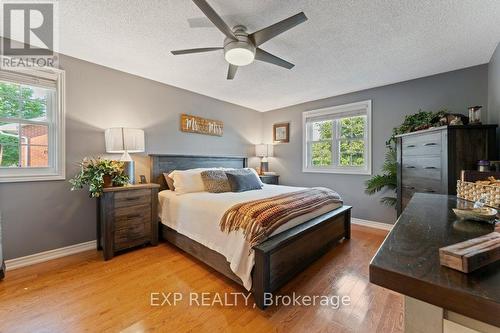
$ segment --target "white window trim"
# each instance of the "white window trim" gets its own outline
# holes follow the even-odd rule
[[[11,168],[0,168],[0,183],[40,181],[61,180],[65,180],[65,98],[65,71],[54,68],[43,68],[45,69],[29,70],[24,69],[14,72],[6,72],[14,77],[17,75],[30,76],[34,86],[38,80],[48,79],[56,81],[56,103],[57,111],[50,116],[55,117],[50,121],[49,132],[49,147],[52,149],[53,153],[49,162],[50,167]]]
[[[372,175],[372,101],[370,100],[347,104],[309,111],[303,112],[302,119],[303,127],[302,164],[302,172],[307,173],[324,173],[347,174],[368,175]],[[367,131],[366,154],[366,167],[362,168],[352,167],[313,167],[309,165],[308,146],[308,135],[310,135],[307,124],[307,119],[315,117],[337,114],[347,113],[361,109],[366,109],[366,113],[367,121],[365,129]]]

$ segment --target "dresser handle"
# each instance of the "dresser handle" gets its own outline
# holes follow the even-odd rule
[[[410,166],[406,166],[406,168],[411,169],[417,168],[414,166],[408,165]]]
[[[137,213],[138,214],[129,214],[125,216],[129,219],[137,218],[141,217],[141,214]]]
[[[133,196],[135,197],[127,197],[124,199],[128,201],[137,200],[141,198],[142,197],[138,196]]]
[[[435,193],[436,191],[432,189],[424,189],[423,191],[427,193]]]
[[[431,166],[426,166],[428,167],[424,167],[424,169],[437,169],[437,167]]]
[[[411,144],[413,145],[408,145],[405,147],[410,148],[414,148],[417,146],[415,145]]]
[[[425,143],[424,146],[435,146],[438,144],[436,143],[430,142],[432,143]]]

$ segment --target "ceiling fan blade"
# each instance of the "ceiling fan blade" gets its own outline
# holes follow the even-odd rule
[[[307,18],[303,11],[299,13],[281,21],[270,26],[255,32],[249,35],[250,39],[254,42],[255,46],[258,46],[282,33],[296,26],[297,25],[307,21]]]
[[[237,39],[233,32],[229,27],[215,11],[207,2],[206,0],[192,0],[200,9],[215,26],[225,35],[230,38],[234,40],[238,40]]]
[[[223,49],[222,47],[211,47],[207,48],[197,48],[193,49],[175,50],[170,52],[174,55],[178,55],[195,53],[199,53],[206,52],[215,51]]]
[[[230,80],[234,79],[235,76],[238,68],[238,66],[230,64],[229,65],[227,76],[227,79]]]
[[[269,63],[289,69],[293,68],[295,65],[282,59],[267,52],[259,48],[256,49],[255,59],[261,61]]]

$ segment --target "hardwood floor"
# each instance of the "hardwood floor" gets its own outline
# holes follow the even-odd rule
[[[368,283],[368,263],[385,236],[366,228],[353,226],[352,239],[334,248],[288,284],[280,291],[279,295],[290,295],[294,292],[301,295],[350,296],[351,304],[335,310],[332,306],[287,306],[271,307],[264,311],[243,304],[244,298],[238,297],[238,306],[189,306],[187,299],[190,292],[232,293],[244,291],[239,286],[172,246],[162,243],[156,247],[148,247],[117,256],[109,262],[102,261],[100,252],[90,251],[41,264],[8,272],[5,280],[0,283],[0,332],[170,332],[392,332],[403,332],[403,296]],[[183,292],[185,299],[174,306],[150,306],[152,292]]]

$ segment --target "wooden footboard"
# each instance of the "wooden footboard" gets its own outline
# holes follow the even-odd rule
[[[255,264],[252,275],[252,291],[254,295],[256,305],[263,310],[266,306],[265,301],[265,293],[271,293],[277,290],[292,278],[329,250],[336,243],[343,238],[350,239],[351,206],[343,206],[339,208],[324,214],[276,235],[254,247],[255,253]],[[241,281],[231,270],[225,257],[218,253],[160,223],[162,238],[195,257],[237,283],[242,285]]]
[[[253,272],[253,285],[252,289],[257,307],[262,309],[266,308],[265,299],[265,294],[274,292],[329,250],[331,246],[343,238],[350,239],[351,207],[347,206],[342,207],[306,222],[279,234],[254,247],[255,253],[255,264]]]

